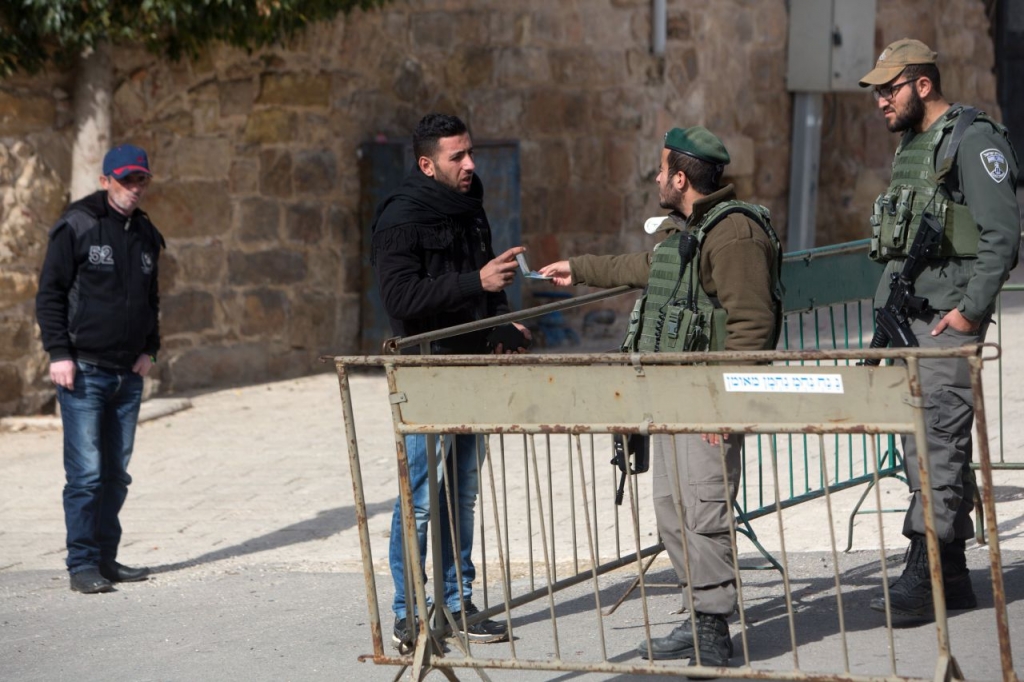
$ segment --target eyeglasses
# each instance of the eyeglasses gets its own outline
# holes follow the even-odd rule
[[[910,83],[916,82],[919,78],[913,78],[901,82],[890,85],[877,87],[873,89],[873,96],[876,101],[883,99],[890,101],[894,98],[902,87]]]
[[[136,186],[145,187],[150,183],[151,176],[141,173],[133,173],[119,179],[114,178],[116,182],[123,186],[128,187]]]

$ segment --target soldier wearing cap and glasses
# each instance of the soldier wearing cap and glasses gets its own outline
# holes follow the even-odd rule
[[[703,127],[675,128],[666,135],[657,176],[660,206],[671,211],[669,216],[649,219],[644,231],[665,237],[651,252],[612,256],[583,255],[548,265],[538,271],[562,287],[576,284],[603,287],[626,285],[646,288],[631,317],[623,347],[625,352],[685,352],[774,349],[781,327],[780,245],[766,208],[736,200],[733,185],[720,186],[720,178],[731,157],[719,138]],[[636,648],[641,657],[657,659],[686,659],[707,666],[727,666],[733,650],[727,619],[738,605],[729,524],[740,478],[742,434],[685,434],[652,436],[653,492],[658,531],[681,584],[689,583],[695,617],[677,626],[669,635],[642,641]],[[686,552],[681,518],[686,526]]]
[[[131,145],[122,145],[107,151],[99,181],[102,189],[70,205],[50,232],[48,248],[39,280],[36,308],[44,348],[50,355],[50,377],[55,385],[63,423],[65,483],[63,497],[67,538],[67,564],[71,589],[82,593],[110,592],[114,583],[146,580],[150,569],[129,567],[116,561],[122,531],[118,517],[132,479],[126,470],[132,453],[143,388],[143,378],[150,371],[160,346],[158,280],[158,257],[165,240],[138,206],[152,177],[146,151]]]
[[[1019,164],[1005,128],[973,107],[949,103],[943,96],[935,52],[918,40],[901,39],[884,48],[874,69],[860,80],[861,87],[870,87],[889,131],[903,134],[894,161],[890,187],[875,202],[872,217],[871,258],[887,264],[875,297],[875,306],[882,306],[888,298],[891,274],[900,271],[925,212],[937,217],[943,237],[913,281],[915,295],[928,299],[928,308],[911,320],[911,330],[922,348],[947,348],[983,342],[999,292],[1017,261],[1020,236],[1019,215],[1015,192]],[[974,534],[971,513],[977,489],[971,466],[974,407],[967,361],[953,358],[920,360],[936,531],[939,540],[946,605],[951,609],[973,608],[976,604],[965,556],[966,541]],[[892,614],[913,617],[929,617],[933,611],[915,438],[904,436],[905,471],[912,496],[902,532],[911,541],[905,570],[890,588]],[[881,594],[869,603],[874,610],[885,611],[885,599]]]

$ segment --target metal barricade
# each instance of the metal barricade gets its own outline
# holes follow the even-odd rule
[[[819,515],[831,548],[822,560],[832,567],[832,588],[825,589],[817,610],[803,610],[792,589],[802,570],[789,566],[779,457],[773,434],[865,437],[871,480],[879,482],[878,437],[912,433],[925,444],[918,363],[920,358],[961,357],[970,364],[977,411],[978,457],[984,488],[992,486],[979,350],[793,351],[752,353],[525,356],[393,356],[336,358],[362,551],[372,638],[374,663],[411,667],[414,680],[435,669],[453,680],[457,669],[472,669],[486,680],[485,670],[604,672],[625,675],[708,675],[733,678],[812,680],[965,679],[953,655],[931,506],[927,453],[922,446],[920,464],[933,592],[936,648],[926,676],[921,674],[922,643],[897,639],[889,612],[868,630],[883,633],[888,665],[876,668],[878,644],[853,650],[871,654],[864,659],[852,658],[844,595],[851,595],[850,572],[841,570],[830,499],[834,475],[821,447],[817,452],[826,515]],[[680,664],[632,660],[635,650],[606,635],[611,625],[602,607],[622,580],[600,582],[612,571],[629,568],[638,578],[641,597],[625,617],[650,641],[652,618],[642,560],[661,549],[660,543],[644,547],[654,525],[643,519],[644,475],[629,475],[627,520],[621,523],[614,507],[614,476],[599,477],[595,463],[609,455],[608,434],[744,433],[766,442],[772,497],[769,505],[777,521],[781,582],[758,588],[741,577],[739,558],[733,551],[742,665],[734,668],[680,668]],[[441,447],[427,446],[430,493],[433,606],[428,603],[426,581],[415,560],[405,562],[407,600],[423,618],[412,653],[392,656],[385,649],[348,374],[367,365],[385,368],[394,427],[406,555],[419,556],[405,437],[418,434],[434,436]],[[477,616],[455,618],[444,602],[444,576],[439,547],[445,532],[457,540],[464,528],[443,497],[457,482],[437,458],[458,456],[449,446],[454,437],[472,433],[485,445],[476,462],[481,486],[477,557],[483,568],[484,607]],[[988,533],[992,600],[990,628],[997,644],[984,657],[987,667],[975,677],[1015,682],[994,504],[989,496],[984,502]],[[458,637],[448,640],[457,650],[445,651],[444,636],[489,617],[509,620],[511,639],[476,656],[480,646]],[[804,670],[799,655],[811,646],[797,637],[803,618],[831,618],[837,651],[814,657],[816,669]],[[769,619],[786,632],[792,666],[764,665],[764,623]],[[878,516],[880,575],[871,586],[888,598],[888,571],[883,524]],[[851,363],[861,357],[905,358],[906,366],[856,367]],[[567,641],[580,627],[559,626],[586,614],[582,640]],[[516,634],[542,625],[546,635],[532,638]],[[729,539],[735,549],[738,526],[730,514]],[[897,664],[900,656],[917,659],[910,670]],[[551,443],[565,439],[566,451],[556,452]],[[555,527],[572,529],[555,542]],[[559,554],[568,544],[572,558]],[[877,509],[883,508],[875,485]]]

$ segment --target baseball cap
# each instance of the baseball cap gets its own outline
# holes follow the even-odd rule
[[[884,49],[878,58],[875,68],[863,77],[859,82],[860,87],[867,87],[883,85],[893,80],[909,65],[936,63],[937,54],[922,42],[914,39],[905,38],[893,42]]]
[[[132,173],[143,173],[147,175],[152,175],[149,166],[147,153],[139,147],[133,145],[125,144],[113,148],[108,151],[104,158],[102,171],[104,175],[120,179]]]
[[[730,162],[730,157],[722,141],[707,129],[701,126],[695,126],[687,129],[675,128],[666,133],[664,147],[723,167]]]

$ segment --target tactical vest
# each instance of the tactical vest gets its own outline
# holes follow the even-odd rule
[[[655,247],[651,264],[648,285],[632,312],[628,329],[620,350],[627,352],[698,352],[724,349],[725,343],[727,314],[717,300],[707,295],[700,283],[701,248],[709,231],[730,213],[740,212],[749,217],[765,231],[771,242],[777,266],[772,275],[772,294],[776,304],[775,345],[781,332],[782,302],[780,243],[770,223],[768,208],[734,200],[717,203],[689,232],[677,231]]]
[[[878,262],[904,257],[919,227],[922,213],[928,212],[935,216],[943,227],[941,245],[930,255],[935,258],[959,257],[972,258],[977,256],[979,233],[978,227],[958,193],[951,193],[945,179],[952,170],[962,133],[951,138],[946,160],[937,167],[936,155],[943,139],[953,131],[958,119],[966,110],[960,106],[956,106],[944,116],[943,122],[917,135],[905,135],[894,157],[891,182],[888,190],[876,199],[870,220],[872,228],[870,257]],[[1008,139],[1007,130],[980,111],[970,110],[977,120],[991,125]]]

